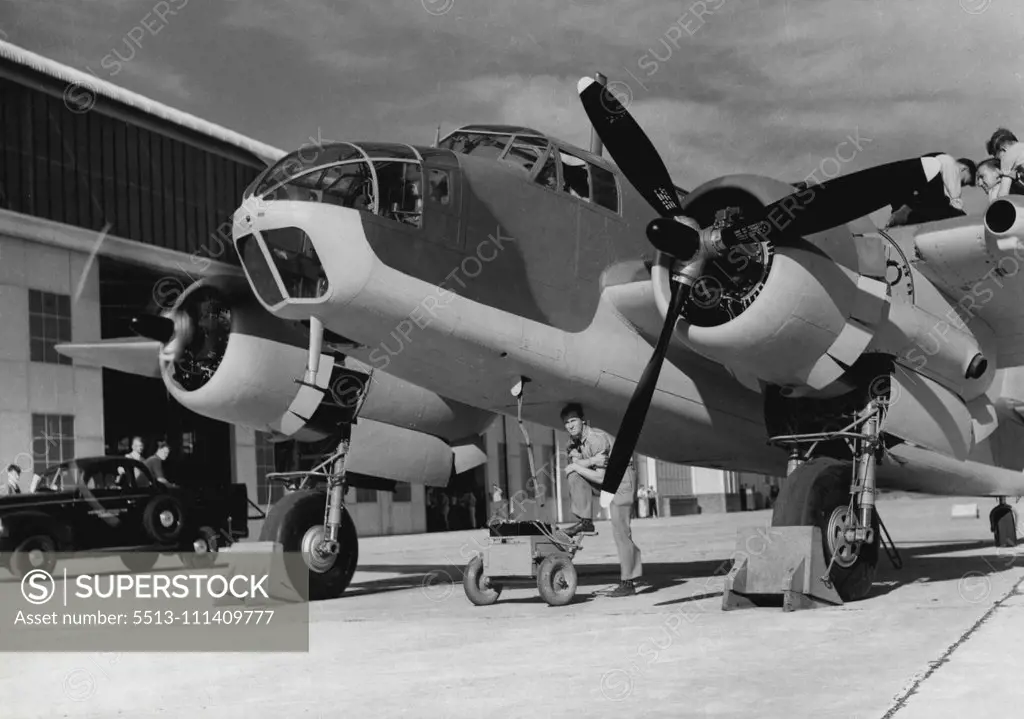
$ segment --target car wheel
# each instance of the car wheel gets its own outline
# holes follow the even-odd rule
[[[124,552],[120,554],[121,561],[130,572],[135,573],[146,572],[154,567],[159,557],[158,553],[151,551],[141,551],[139,552]]]
[[[43,533],[26,538],[16,546],[12,553],[10,561],[10,570],[19,580],[33,570],[40,570],[51,574],[56,565],[57,544],[53,538]]]
[[[217,534],[211,527],[202,527],[193,543],[193,551],[184,551],[178,554],[186,568],[196,569],[206,569],[212,567],[216,562],[218,554],[219,539]]]
[[[162,544],[177,542],[183,533],[185,517],[181,501],[172,495],[160,495],[150,500],[143,512],[143,525],[148,536],[157,543]]]

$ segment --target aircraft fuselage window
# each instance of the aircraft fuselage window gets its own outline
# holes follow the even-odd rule
[[[416,163],[400,161],[374,161],[374,168],[377,174],[378,190],[378,214],[391,219],[416,227],[420,227],[422,218],[422,174],[420,166]]]
[[[562,190],[579,199],[590,200],[591,195],[588,168],[588,163],[581,159],[561,151],[559,153],[562,166],[563,181]]]
[[[590,163],[591,181],[593,192],[593,202],[614,212],[619,212],[619,203],[615,176],[612,172]]]
[[[264,196],[266,200],[281,200],[321,202],[362,210],[371,210],[373,200],[373,184],[372,175],[366,162],[356,161],[324,168],[319,168],[293,178],[271,190]]]
[[[460,154],[471,155],[491,159],[499,158],[511,138],[511,135],[503,135],[480,133],[469,133],[459,132],[454,134],[437,144],[440,148],[447,149]]]
[[[548,154],[541,169],[534,180],[539,184],[549,189],[558,190],[557,164],[553,154]]]
[[[446,206],[450,204],[450,179],[448,173],[444,171],[430,168],[428,176],[428,198],[433,202]]]

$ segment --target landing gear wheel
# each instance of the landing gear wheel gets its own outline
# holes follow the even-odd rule
[[[20,579],[33,570],[41,570],[51,574],[56,565],[56,557],[57,545],[53,538],[44,534],[29,536],[16,546],[10,558],[10,569],[16,578]]]
[[[316,550],[324,531],[323,525],[326,496],[324,491],[312,490],[298,490],[285,496],[271,508],[260,534],[260,541],[274,541],[281,545],[289,581],[305,599],[316,601],[340,597],[351,582],[358,562],[358,539],[355,527],[346,509],[342,508],[342,520],[338,539],[340,546],[338,554],[325,556]],[[309,587],[305,593],[301,589]]]
[[[864,598],[871,590],[878,562],[880,530],[877,514],[872,517],[873,543],[858,546],[847,543],[844,536],[845,529],[852,527],[855,516],[851,516],[849,508],[851,496],[849,490],[852,474],[852,463],[825,457],[816,457],[804,463],[781,482],[781,488],[773,509],[772,526],[819,526],[822,536],[824,558],[827,565],[836,553],[836,561],[832,563],[830,578],[836,591],[844,602],[856,601]]]
[[[572,599],[577,589],[578,577],[576,569],[569,556],[562,554],[551,554],[544,559],[539,568],[537,578],[538,589],[541,596],[550,606],[562,606],[568,604]]]
[[[153,498],[143,510],[143,526],[148,536],[157,543],[164,544],[177,542],[184,530],[184,514],[182,502],[174,496],[167,494],[162,494]]]
[[[119,555],[122,562],[129,571],[133,573],[140,573],[148,571],[154,567],[159,557],[158,553],[151,551],[143,552],[124,552]]]
[[[468,599],[476,606],[484,606],[493,604],[497,601],[502,590],[501,585],[492,585],[487,577],[483,573],[483,559],[482,555],[477,555],[467,564],[463,578],[464,591]]]
[[[183,564],[189,569],[206,569],[212,567],[216,562],[218,554],[218,547],[219,539],[217,534],[212,528],[204,526],[200,528],[198,535],[193,542],[193,551],[180,552],[179,556]]]
[[[1012,507],[1006,504],[999,504],[990,511],[990,527],[993,534],[996,547],[1017,547],[1017,535],[1016,522]]]

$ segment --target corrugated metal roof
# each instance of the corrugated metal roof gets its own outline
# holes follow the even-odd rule
[[[285,151],[247,137],[228,129],[120,87],[110,82],[42,56],[0,39],[0,57],[67,83],[70,96],[78,96],[87,91],[111,100],[124,104],[153,116],[247,151],[269,164],[273,163],[285,155]]]

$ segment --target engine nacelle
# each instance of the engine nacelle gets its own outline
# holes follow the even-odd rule
[[[824,389],[841,378],[868,346],[888,312],[884,251],[879,236],[854,239],[847,225],[816,234],[794,247],[774,247],[770,242],[738,247],[722,258],[709,262],[676,324],[675,336],[696,352],[726,366],[737,375],[780,386],[792,394]],[[683,210],[703,227],[735,220],[734,214],[750,213],[796,191],[791,185],[758,176],[727,176],[702,185],[684,198]],[[656,300],[663,317],[667,312],[669,295],[669,258],[660,257],[652,270]],[[867,220],[850,224],[857,231],[870,232],[874,227]],[[783,228],[789,219],[784,212],[768,219]],[[803,191],[810,200],[813,187]]]
[[[320,389],[301,384],[308,360],[308,328],[269,315],[253,298],[244,280],[224,276],[203,279],[184,291],[171,312],[176,333],[161,349],[160,367],[163,380],[174,399],[189,410],[214,419],[270,433],[277,438],[313,442],[329,437],[342,422],[349,422],[358,412],[359,421],[353,429],[350,470],[401,481],[436,484],[438,471],[446,484],[452,465],[452,443],[478,436],[493,419],[492,413],[459,404],[351,359],[325,352],[321,355],[317,383]],[[393,456],[385,456],[389,445]]]
[[[998,199],[990,204],[985,214],[985,226],[986,240],[995,243],[998,248],[1004,251],[1012,251],[1024,248],[1024,197],[1013,195],[1009,195]]]

